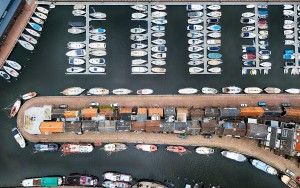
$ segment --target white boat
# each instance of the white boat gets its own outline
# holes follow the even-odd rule
[[[155,53],[150,56],[153,58],[158,59],[162,59],[166,58],[166,53]]]
[[[22,46],[26,49],[31,51],[34,50],[34,46],[28,42],[23,40],[19,40],[21,39],[18,40],[19,44],[21,44],[21,46]]]
[[[73,57],[78,57],[85,56],[86,55],[86,51],[83,49],[79,49],[75,50],[71,50],[66,53],[66,56]]]
[[[81,49],[85,47],[85,43],[83,42],[68,42],[67,45],[68,48],[71,49],[75,50],[76,49]]]
[[[294,20],[284,20],[284,25],[287,24],[294,24]]]
[[[96,41],[100,42],[106,40],[106,38],[105,34],[93,34],[95,35],[90,35],[90,39]]]
[[[200,24],[204,21],[203,20],[202,18],[189,18],[187,22],[189,23],[187,24]]]
[[[162,59],[154,59],[156,60],[152,60],[151,63],[152,64],[159,66],[163,66],[166,65],[166,61]]]
[[[242,17],[246,18],[250,18],[255,16],[255,13],[251,12],[244,12],[243,14],[242,12]]]
[[[131,48],[134,49],[143,49],[147,47],[147,45],[142,43],[133,43],[132,45],[131,43]]]
[[[188,25],[187,28],[188,31],[199,31],[203,30],[203,26],[201,25]]]
[[[281,89],[274,87],[268,87],[264,89],[265,92],[269,94],[277,94],[281,93]]]
[[[10,60],[5,60],[6,64],[10,66],[12,68],[16,70],[21,70],[22,66],[18,63],[14,61]]]
[[[136,67],[131,67],[131,72],[134,73],[144,73],[148,71],[148,68],[143,66],[134,66]]]
[[[107,54],[105,50],[93,50],[89,52],[91,53],[90,54],[94,56],[101,57],[102,56],[106,56]]]
[[[106,29],[99,27],[100,28],[93,29],[89,31],[91,34],[105,34],[106,30]]]
[[[190,60],[188,63],[188,65],[193,66],[198,66],[204,63],[202,60]]]
[[[190,53],[189,56],[190,59],[199,59],[203,57],[203,54],[195,53]]]
[[[153,32],[151,35],[154,37],[161,38],[159,37],[164,37],[165,35],[165,33],[163,32]]]
[[[199,52],[203,50],[203,47],[202,46],[192,45],[188,47],[188,51],[191,52]]]
[[[199,154],[206,155],[213,154],[214,153],[214,149],[213,148],[203,147],[197,147],[195,150],[195,152]]]
[[[230,87],[226,87],[222,88],[222,92],[228,94],[237,94],[243,91],[242,90],[242,89],[238,87],[234,86],[228,86]]]
[[[17,99],[14,103],[10,110],[10,114],[9,117],[11,118],[15,117],[19,110],[21,106],[21,100],[19,99]]]
[[[288,29],[293,29],[294,27],[294,25],[292,24],[284,24],[283,27],[283,29],[290,30]]]
[[[97,19],[105,19],[106,18],[106,14],[101,12],[93,12],[95,13],[91,13],[90,16]]]
[[[212,38],[220,38],[221,36],[221,32],[211,32],[206,35]]]
[[[166,72],[166,68],[158,67],[152,67],[151,70],[152,72],[157,73],[165,73]]]
[[[208,71],[214,73],[221,73],[222,69],[219,67],[212,67],[214,68],[209,68]]]
[[[131,175],[123,174],[112,172],[107,172],[103,174],[103,178],[107,180],[114,181],[129,182],[131,182],[133,179]],[[125,143],[124,145],[126,146]]]
[[[211,5],[207,6],[207,9],[214,11],[222,9],[221,8],[221,6],[219,5]]]
[[[38,37],[40,37],[40,34],[36,31],[32,29],[28,28],[25,28],[26,31],[33,36]]]
[[[183,89],[179,89],[178,92],[180,94],[196,94],[198,91],[198,89],[192,88],[181,88]]]
[[[43,7],[39,6],[35,8],[40,12],[44,14],[48,14],[49,12],[49,10]]]
[[[162,18],[168,15],[167,14],[167,13],[163,11],[155,11],[151,13],[151,17],[154,18]]]
[[[104,58],[91,58],[90,60],[89,58],[89,63],[93,65],[106,65],[106,62]]]
[[[157,146],[156,145],[148,144],[137,144],[136,147],[136,149],[148,152],[153,152],[157,151]]]
[[[81,58],[69,58],[68,64],[71,65],[81,65],[85,64],[85,60]]]
[[[146,34],[131,34],[130,37],[130,39],[134,41],[139,42],[146,40],[148,39],[146,38],[148,38]]]
[[[168,187],[156,182],[146,181],[141,181],[131,187],[132,188],[166,188]]]
[[[207,42],[207,44],[212,45],[221,45],[221,40],[219,39],[208,39]]]
[[[147,17],[147,15],[143,13],[137,12],[133,13],[132,14],[132,19],[142,19]]]
[[[147,61],[142,59],[135,59],[133,60],[132,61],[132,65],[141,65],[147,63]]]
[[[127,149],[127,146],[125,144],[119,143],[108,143],[110,144],[105,144],[103,148],[104,150],[104,151],[112,153],[110,152],[117,152],[122,151]],[[106,177],[104,174],[104,179],[107,179],[112,180],[112,178]],[[128,180],[129,182],[129,177]],[[121,181],[120,179],[119,181]]]
[[[218,92],[218,90],[214,88],[205,87],[204,86],[201,90],[202,93],[207,94],[217,94]]]
[[[197,4],[190,4],[186,6],[186,10],[189,11],[199,11],[203,10],[204,6],[203,8],[203,5]]]
[[[152,43],[158,45],[165,45],[166,44],[166,40],[164,39],[159,39],[161,38],[153,40],[152,39]]]
[[[71,67],[66,69],[67,73],[79,73],[85,71],[85,69],[81,67]]]
[[[253,32],[242,32],[240,36],[242,37],[240,38],[246,38],[250,39],[251,38],[255,38],[256,34]]]
[[[293,16],[295,12],[292,10],[283,10],[283,15],[286,16]]]
[[[35,15],[40,18],[44,20],[48,19],[46,18],[48,17],[44,14],[40,12],[34,12]]]
[[[80,87],[71,87],[69,88],[68,88],[62,91],[61,93],[64,95],[70,96],[74,96],[79,95],[85,91],[86,90]]]
[[[13,128],[11,131],[14,137],[14,138],[21,148],[25,148],[26,144],[24,137],[22,135],[17,128]]]
[[[130,32],[136,34],[140,34],[146,31],[146,29],[139,27],[135,28],[130,29]]]
[[[292,94],[300,94],[300,89],[296,88],[289,88],[291,89],[286,89],[285,92]]]
[[[245,26],[243,27],[242,27],[241,31],[242,29],[242,32],[254,31],[255,27],[256,26]]]
[[[191,31],[187,33],[187,37],[189,38],[196,39],[202,37],[203,37],[203,33],[199,32]]]
[[[165,30],[165,26],[161,25],[154,25],[156,26],[152,26],[151,29],[152,31],[159,32],[164,32]]]
[[[19,76],[19,73],[17,71],[10,67],[4,65],[3,68],[10,76],[15,77],[15,78]]]
[[[284,30],[284,35],[291,35],[295,32],[293,30]]]
[[[109,94],[109,90],[104,88],[98,88],[100,87],[96,88],[92,88],[88,90],[88,94],[95,95],[108,95]]]
[[[293,9],[295,7],[293,5],[285,4],[284,3],[283,8],[284,10]]]
[[[42,25],[44,24],[44,20],[40,19],[41,18],[35,17],[34,16],[30,18],[36,23]]]
[[[254,158],[251,162],[252,165],[260,170],[261,170],[269,174],[273,175],[277,175],[278,173],[276,169],[265,163],[259,160],[255,159]]]
[[[147,9],[147,6],[146,5],[138,4],[136,5],[131,6],[131,8],[138,11],[143,11],[144,13]]]
[[[261,88],[255,87],[248,87],[244,89],[244,92],[248,94],[258,94],[262,92],[263,90]]]
[[[4,71],[0,70],[0,76],[6,80],[10,80],[10,78],[11,78],[9,74],[8,74]]]
[[[156,19],[152,19],[151,22],[156,24],[161,25],[167,24],[167,20],[162,18],[158,18]]]
[[[212,17],[218,18],[222,16],[222,13],[219,11],[214,11],[207,13],[207,16]]]
[[[83,28],[72,27],[68,29],[68,33],[75,34],[80,34],[85,32],[85,29]]]
[[[106,43],[104,42],[92,42],[90,43],[89,44],[89,48],[94,49],[106,49]]]
[[[264,62],[260,63],[260,66],[265,67],[271,67],[272,65],[272,63],[270,62]]]
[[[203,43],[205,41],[198,39],[188,39],[188,44],[191,45],[198,45]]]
[[[295,41],[293,40],[285,40],[284,43],[284,45],[294,45],[295,43]]]
[[[156,46],[152,46],[151,49],[152,52],[158,52],[156,53],[162,52],[166,52],[167,51],[167,47],[164,45],[158,45]]]
[[[37,40],[31,36],[23,33],[21,35],[26,41],[31,43],[32,44],[37,44]]]
[[[200,67],[189,67],[189,73],[193,74],[202,72],[204,69]]]
[[[146,56],[147,55],[147,51],[143,50],[131,50],[131,56],[135,57],[139,57]]]
[[[78,3],[74,5],[73,8],[74,9],[84,10],[85,8],[85,4],[79,3]]]
[[[89,70],[90,73],[104,73],[105,72],[105,68],[103,67],[90,66],[88,70]]]
[[[126,95],[131,93],[132,91],[128,89],[124,88],[120,88],[118,89],[114,89],[112,92],[113,94],[118,95]]]
[[[156,4],[151,6],[152,9],[161,11],[166,10],[166,5],[160,4]]]
[[[188,17],[191,18],[198,18],[203,16],[203,12],[201,11],[194,11],[192,12],[188,12]]]
[[[86,14],[86,11],[78,9],[76,9],[72,11],[72,14],[75,16],[82,16]]]
[[[140,95],[150,95],[154,92],[153,91],[152,89],[146,89],[148,88],[144,89],[137,90],[137,94]]]
[[[247,160],[247,159],[244,155],[237,153],[229,151],[222,151],[221,154],[225,157],[239,162],[243,162]]]
[[[217,59],[211,59],[213,60],[209,60],[208,63],[207,61],[208,65],[215,66],[219,65],[223,63],[221,60]]]
[[[23,101],[31,99],[37,96],[37,92],[30,92],[26,93],[21,96],[22,100],[25,100]]]

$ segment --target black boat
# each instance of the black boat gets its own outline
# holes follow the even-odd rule
[[[58,151],[59,147],[59,145],[54,143],[37,143],[39,144],[35,144],[33,148],[34,152],[34,153],[43,152],[47,152]]]
[[[72,27],[85,27],[85,23],[81,22],[78,22],[72,21],[67,23],[69,24],[68,25]]]
[[[66,181],[67,185],[78,186],[94,186],[98,185],[99,179],[97,176],[89,175],[84,175],[76,173],[72,173],[74,174],[70,174],[67,178]]]

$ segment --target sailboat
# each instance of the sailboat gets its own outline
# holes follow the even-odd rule
[[[22,68],[20,64],[14,61],[10,60],[5,60],[6,64],[7,64],[12,68],[16,70],[21,70],[21,68]]]
[[[29,25],[35,30],[41,32],[42,31],[42,27],[38,24],[37,23],[29,22]]]
[[[153,90],[151,89],[139,89],[141,90],[137,90],[137,94],[140,95],[149,95],[153,93]]]
[[[34,12],[35,15],[44,20],[48,19],[46,18],[48,17],[44,14],[40,12]]]
[[[68,32],[72,34],[80,34],[85,32],[85,29],[83,28],[72,27],[68,29]]]
[[[61,93],[64,95],[65,95],[73,96],[78,95],[80,94],[84,91],[86,90],[80,87],[71,87],[69,88],[68,88],[62,91]]]
[[[38,37],[40,37],[40,34],[34,30],[29,28],[25,28],[26,31],[33,36]]]
[[[109,90],[104,88],[98,88],[100,87],[97,88],[93,88],[89,89],[88,93],[94,95],[108,95],[109,94]]]
[[[95,13],[91,13],[90,16],[97,19],[105,19],[106,18],[106,14],[101,12],[93,12]]]
[[[28,42],[23,40],[19,40],[21,39],[18,40],[19,44],[21,44],[21,46],[22,46],[26,49],[31,51],[34,50],[34,46]]]
[[[41,18],[35,17],[34,16],[30,18],[36,23],[42,25],[44,24],[44,20],[40,19]]]
[[[15,70],[12,68],[7,66],[3,66],[3,68],[7,73],[13,77],[15,77],[15,78],[19,76],[19,73]]]
[[[43,7],[39,6],[35,8],[40,12],[44,14],[48,14],[49,12],[49,10]]]
[[[6,80],[10,80],[10,78],[11,78],[9,74],[8,74],[4,71],[0,70],[0,76],[4,78]]]
[[[120,88],[118,89],[114,89],[112,92],[113,94],[118,95],[126,95],[131,93],[132,91],[128,89],[124,88]]]
[[[198,91],[198,89],[192,88],[181,88],[183,89],[179,89],[178,92],[180,94],[196,94]]]
[[[214,88],[204,87],[201,89],[201,92],[204,94],[214,94],[218,93],[218,90]]]
[[[142,59],[135,59],[133,60],[132,61],[132,65],[139,65],[147,63],[147,61]]]
[[[37,44],[37,40],[31,36],[23,33],[21,35],[26,41],[31,43],[32,44]]]

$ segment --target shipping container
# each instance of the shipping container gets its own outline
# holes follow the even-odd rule
[[[66,110],[65,112],[64,110],[64,117],[67,118],[75,118],[79,116],[79,111],[70,111]]]
[[[98,109],[96,108],[84,108],[86,109],[82,109],[81,112],[81,116],[84,118],[89,118],[96,117],[98,114]]]
[[[219,117],[220,116],[220,112],[218,108],[206,108],[205,107],[204,112],[205,117]]]
[[[233,117],[231,118],[238,117],[240,116],[240,112],[238,108],[221,108],[219,109],[220,115],[220,117],[224,118],[228,118]]]
[[[157,132],[155,133],[161,132],[160,121],[156,121],[150,120],[149,121],[145,121],[145,126],[146,124],[145,131],[148,132]]]
[[[260,117],[264,115],[264,108],[262,107],[241,107],[240,110],[240,116],[245,117]]]
[[[145,122],[144,121],[140,122],[138,121],[135,121],[131,122],[131,131],[136,132],[146,131],[145,130]]]
[[[41,133],[41,134],[45,134],[58,133],[63,133],[64,131],[64,122],[52,121],[47,121],[45,122],[41,122],[40,127],[39,125],[39,129]]]
[[[288,117],[299,118],[300,118],[300,108],[284,108],[284,116]]]
[[[65,122],[65,126],[64,128],[65,132],[72,132],[77,134],[81,134],[82,133],[81,126],[81,122]]]

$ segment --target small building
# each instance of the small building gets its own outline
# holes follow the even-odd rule
[[[177,121],[180,122],[186,122],[189,117],[189,112],[188,108],[180,107],[178,107],[177,110]]]
[[[114,112],[112,107],[107,106],[103,106],[99,108],[99,114],[103,115],[107,118],[105,119],[110,119],[114,116]]]
[[[271,149],[276,150],[280,147],[280,142],[279,138],[280,139],[281,130],[278,125],[277,127],[274,126],[269,126],[268,129],[268,134],[266,139],[263,143],[263,144]]]
[[[125,121],[131,121],[131,115],[133,114],[129,113],[120,113],[119,115],[119,119]]]
[[[91,119],[92,117],[96,117],[98,114],[98,109],[96,108],[85,108],[81,110],[81,117],[84,119]]]
[[[149,121],[145,121],[145,131],[147,132],[151,132],[158,133],[162,131],[161,128],[160,123],[161,125],[161,122],[157,120],[147,120]]]
[[[132,112],[132,108],[126,107],[120,107],[119,110],[119,114],[130,114],[131,116]]]
[[[45,122],[41,122],[39,128],[41,134],[45,134],[46,135],[54,133],[63,133],[64,131],[64,122],[56,121],[43,121]]]
[[[289,128],[283,127],[281,131],[280,143],[280,150],[281,154],[290,156],[294,156],[295,144],[294,140],[295,136],[295,130],[293,128]]]
[[[259,124],[249,123],[248,122],[247,129],[246,137],[254,139],[262,140],[266,140],[267,139],[268,131],[268,126],[263,124]]]
[[[204,115],[204,110],[200,108],[194,108],[190,109],[190,115],[192,120],[197,120],[197,121],[201,120]]]
[[[240,116],[240,112],[238,108],[219,108],[220,113],[220,117],[223,118],[235,118]]]
[[[244,137],[246,134],[246,125],[244,121],[241,121],[237,122],[219,122],[219,125],[217,130],[217,134],[220,136],[225,136],[240,137]]]
[[[137,114],[135,118],[136,121],[143,122],[141,121],[146,121],[148,116],[148,112],[147,108],[138,108],[137,110]]]
[[[65,122],[65,128],[64,126],[65,132],[72,132],[76,134],[82,134],[81,123],[82,122]]]
[[[148,108],[148,114],[152,121],[153,120],[160,120],[163,116],[164,115],[163,112],[163,108]]]
[[[104,120],[106,121],[102,121],[98,122],[98,128],[99,132],[104,133],[108,133],[115,132],[116,130],[116,121]]]
[[[63,109],[56,108],[52,108],[51,113],[51,119],[64,118],[64,114],[65,110]]]
[[[209,117],[211,118],[206,117],[205,119],[204,117],[200,124],[201,130],[201,134],[207,135],[211,135],[215,133],[218,123],[218,122],[215,118]]]
[[[85,132],[98,132],[99,130],[98,131],[99,123],[95,121],[85,120],[83,120],[82,123],[82,131]]]
[[[219,117],[220,116],[220,112],[218,108],[210,108],[208,107],[204,109],[204,113],[205,117]]]
[[[73,110],[65,110],[64,113],[64,117],[67,118],[75,118],[79,117],[79,111]]]
[[[173,133],[174,131],[174,122],[167,122],[163,121],[165,122],[161,122],[161,128],[163,133]]]
[[[130,131],[131,129],[131,125],[130,121],[121,120],[117,120],[116,123],[116,131]]]
[[[143,114],[144,115],[148,115],[148,111],[147,108],[145,108],[139,107],[137,113],[139,115]]]
[[[166,107],[165,106],[164,111],[165,118],[172,116],[175,118],[176,118],[176,108],[174,107]]]
[[[143,121],[132,121],[131,124],[131,131],[136,132],[140,132],[145,131],[145,122]]]
[[[245,117],[260,117],[264,115],[264,108],[262,107],[241,107],[240,110],[240,116]]]
[[[192,135],[199,135],[201,130],[200,124],[198,120],[193,120],[189,122],[188,121],[187,128],[187,134]]]
[[[179,134],[186,133],[187,127],[187,123],[185,122],[173,122],[174,128],[174,132],[175,134]]]

